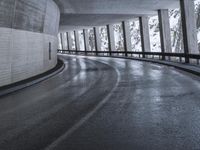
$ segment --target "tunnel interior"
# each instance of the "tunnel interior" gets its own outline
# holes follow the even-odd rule
[[[200,42],[200,0],[0,0],[0,150],[137,150],[200,150]]]

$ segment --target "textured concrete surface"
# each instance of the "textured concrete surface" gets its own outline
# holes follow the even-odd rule
[[[64,62],[58,59],[58,61],[57,65],[53,68],[43,73],[27,79],[23,80],[19,82],[13,83],[15,84],[10,84],[6,86],[0,87],[0,97],[2,97],[6,95],[8,95],[12,93],[23,89],[34,85],[39,83],[52,77],[61,72],[65,67],[64,63],[62,63]]]
[[[191,53],[195,54],[199,54],[199,52],[197,38],[196,33],[197,35],[196,27],[197,29],[196,22],[197,18],[196,20],[195,10],[194,1],[192,0],[181,0],[180,2],[181,10],[182,22],[183,34],[183,38],[184,52],[186,55]],[[188,63],[189,62],[189,58],[186,58],[186,62]]]
[[[57,6],[54,1],[50,0],[1,0],[0,3],[0,27],[4,27],[17,29],[30,31],[51,34],[55,35],[58,31],[59,20],[60,14],[59,8]]]
[[[31,32],[27,31],[11,29],[7,28],[0,28],[0,82],[0,86],[6,85],[15,82],[31,77],[44,72],[52,68],[56,65],[57,61],[57,37],[51,35]],[[52,58],[53,59],[49,60],[49,42],[53,43],[52,44]]]
[[[39,84],[5,97],[0,97],[0,149],[7,150],[28,150],[50,149],[85,150],[131,150],[135,149],[140,150],[153,150],[157,149],[168,150],[192,150],[200,148],[200,101],[200,97],[199,93],[200,89],[200,78],[192,75],[181,72],[165,66],[131,60],[112,58],[80,57],[68,57],[64,57],[66,66],[65,70],[60,74]]]
[[[13,0],[1,0],[0,5],[0,27],[11,27],[12,25],[14,10],[14,5],[15,1]]]
[[[52,68],[56,65],[57,61],[57,46],[58,48],[57,36],[59,25],[60,12],[58,7],[53,0],[0,0],[0,86],[2,86],[28,78],[44,72]],[[49,43],[51,43],[51,55],[52,59],[49,61]]]
[[[135,16],[133,15],[121,15],[99,14],[65,14],[61,14],[60,28],[58,29],[61,31],[71,30],[78,29],[87,29],[96,26],[111,24],[121,22],[121,21],[135,18]]]
[[[141,38],[141,42],[142,52],[150,52],[151,50],[150,36],[149,31],[149,26],[148,21],[149,23],[149,18],[147,17],[139,17],[140,31]]]
[[[46,8],[46,12],[45,16],[43,32],[47,34],[57,35],[59,27],[60,17],[60,10],[59,10],[57,5],[55,5],[55,3],[51,0],[47,2]]]
[[[59,6],[61,10],[61,13],[67,13],[76,14],[74,13],[81,14],[133,14],[150,14],[154,13],[158,9],[162,9],[171,7],[172,8],[176,7],[178,4],[179,0],[122,0],[124,1],[118,0],[84,0],[84,2],[81,0],[54,0]]]
[[[154,15],[156,14],[158,9],[169,9],[178,8],[179,4],[179,0],[83,0],[54,0],[58,5],[61,11],[61,24],[60,29],[61,31],[68,30],[81,29],[85,28],[89,26],[107,25],[109,23],[115,23],[123,21],[128,19],[132,19],[139,16],[150,15]]]
[[[43,28],[45,16],[45,12],[47,3],[46,4],[47,0],[13,0],[14,2],[14,10],[15,10],[13,14],[14,20],[12,20],[13,23],[12,27],[16,29],[20,29],[37,32],[43,32]]]
[[[164,54],[164,52],[168,52],[170,53],[172,52],[171,41],[171,35],[169,18],[169,10],[159,10],[158,13],[159,22],[160,34],[160,38],[161,50]]]

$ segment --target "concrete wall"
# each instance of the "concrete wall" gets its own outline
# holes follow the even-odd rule
[[[12,83],[40,74],[52,68],[56,65],[57,61],[57,44],[58,46],[57,36],[59,24],[60,12],[56,4],[51,0],[0,0],[0,86],[6,85]],[[51,43],[51,59],[49,59],[49,43]]]

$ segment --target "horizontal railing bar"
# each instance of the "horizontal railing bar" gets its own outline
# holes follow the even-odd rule
[[[188,57],[192,59],[200,59],[200,55],[196,54],[190,54],[186,55],[183,53],[169,53],[153,52],[138,52],[126,51],[128,52],[120,51],[111,51],[113,52],[107,51],[91,51],[77,50],[79,51],[75,50],[58,50],[58,52],[67,52],[72,53],[70,52],[79,53],[87,53],[102,54],[110,54],[108,53],[117,54],[127,54],[125,53],[130,54],[145,55],[163,56],[166,57],[168,56],[173,57]]]

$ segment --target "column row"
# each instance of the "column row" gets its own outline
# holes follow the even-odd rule
[[[183,33],[183,40],[184,46],[185,62],[187,63],[189,62],[189,58],[188,54],[192,53],[194,54],[198,53],[198,49],[196,31],[196,24],[194,10],[194,2],[191,0],[182,0],[180,1],[181,11],[182,25]],[[171,42],[170,28],[169,17],[169,13],[167,9],[162,9],[164,10],[158,10],[158,15],[160,31],[160,39],[161,47],[162,59],[165,60],[165,54],[168,53],[172,53]],[[141,42],[142,50],[143,54],[143,58],[145,58],[145,52],[150,52],[151,48],[150,44],[149,27],[149,17],[147,16],[141,16],[139,18]],[[127,56],[127,52],[131,49],[130,25],[128,21],[123,21],[122,23],[124,48],[125,52],[125,56]],[[112,55],[112,52],[115,51],[115,41],[113,25],[107,25],[108,44],[109,54]],[[101,45],[100,32],[99,27],[94,27],[93,30],[94,30],[94,34],[95,44],[96,56],[98,53],[98,51],[101,51]],[[84,38],[85,52],[89,52],[89,35],[87,29],[84,29],[83,32]],[[79,35],[77,31],[74,31],[75,40],[76,46],[76,50],[80,52],[80,46]],[[72,50],[72,41],[71,37],[69,33],[67,33],[68,50]],[[61,41],[61,45],[63,45],[63,40],[63,36],[61,33],[60,37]]]

